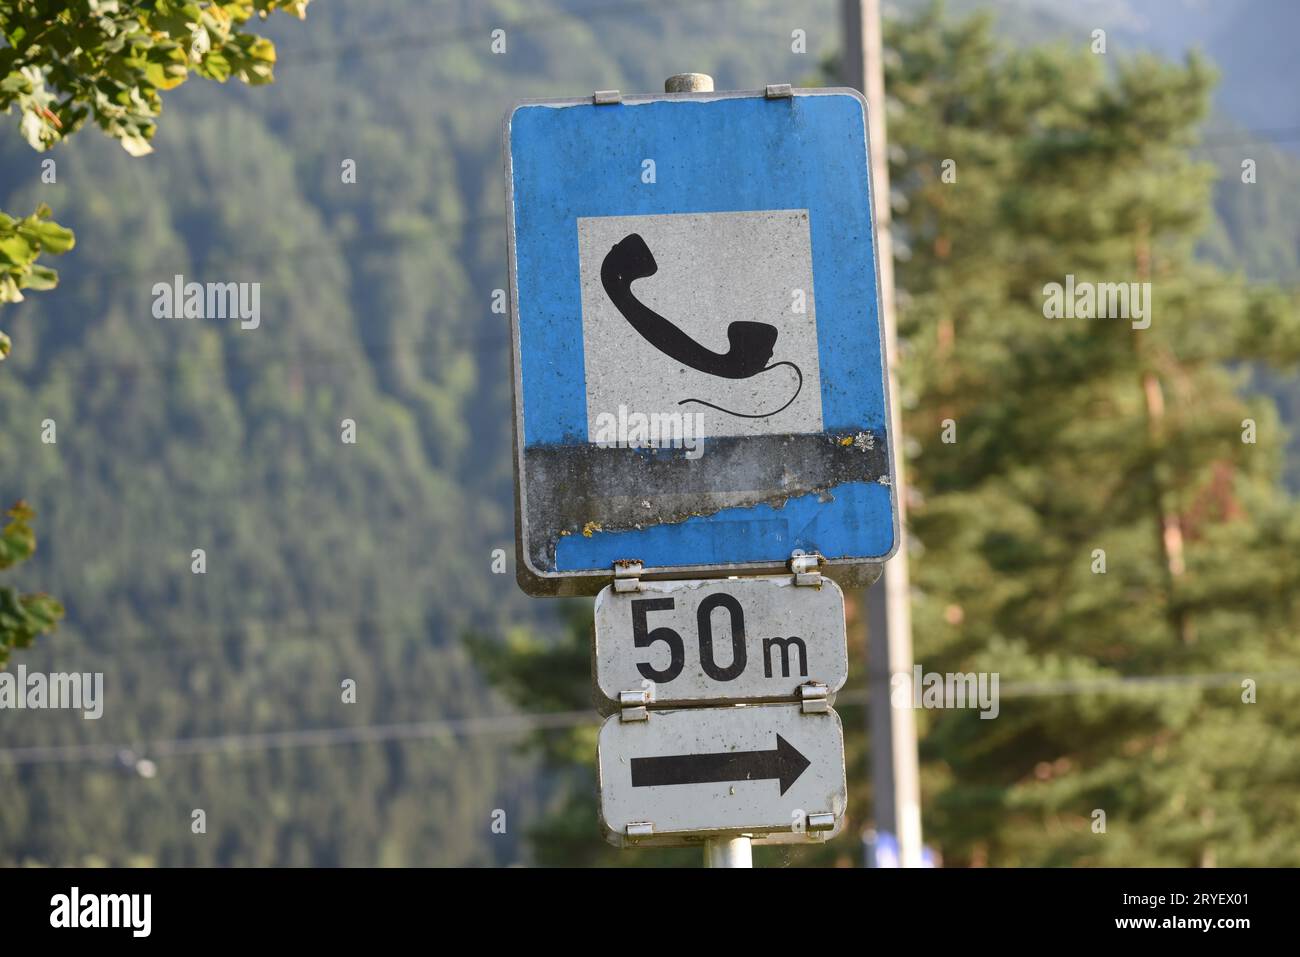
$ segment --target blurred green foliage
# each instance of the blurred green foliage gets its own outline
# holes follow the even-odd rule
[[[52,212],[47,205],[41,203],[32,215],[18,220],[0,211],[0,303],[18,302],[24,299],[20,290],[26,287],[40,292],[57,286],[57,272],[35,262],[42,252],[59,255],[74,247],[75,240],[71,231],[48,220]],[[0,360],[6,358],[11,348],[11,343],[7,335],[0,331]]]
[[[0,0],[0,112],[18,111],[20,132],[32,148],[45,151],[73,134],[89,117],[132,156],[147,155],[162,105],[160,92],[183,83],[190,72],[223,82],[232,75],[253,86],[271,81],[276,48],[269,40],[239,31],[255,13],[262,18],[279,8],[303,17],[310,0],[235,0],[231,2],[177,2],[173,0],[79,0],[75,2],[39,0]],[[45,292],[58,286],[58,272],[36,261],[41,254],[60,255],[75,247],[74,232],[50,220],[51,208],[41,202],[33,214],[19,220],[0,210],[0,305],[23,301],[22,288]],[[0,590],[0,667],[6,663],[10,648],[27,648],[37,635],[52,630],[63,613],[59,603],[45,594],[21,595],[8,588]],[[19,557],[0,563],[2,569],[34,551],[35,538],[28,524],[32,512],[21,503],[9,512],[12,521],[5,534],[15,543],[30,540],[30,547]],[[13,349],[10,337],[0,328],[0,361]]]
[[[67,139],[90,118],[133,157],[148,154],[162,107],[161,93],[183,83],[191,73],[224,83],[231,75],[252,86],[272,82],[276,48],[268,39],[242,31],[254,14],[263,19],[278,8],[304,18],[309,0],[0,0],[0,113],[18,112],[20,133],[32,148],[44,151]],[[57,255],[73,248],[73,232],[48,220],[52,211],[42,203],[33,215],[18,220],[0,211],[0,304],[22,301],[21,289],[50,290],[58,284],[57,271],[35,261],[42,252]],[[0,329],[0,360],[12,349],[9,337]]]
[[[273,80],[276,47],[268,39],[242,31],[248,20],[282,9],[303,19],[309,0],[11,0],[0,3],[0,32],[7,43],[0,51],[0,109],[18,109],[21,133],[32,147],[44,151],[69,136],[90,118],[134,157],[149,153],[162,105],[161,93],[182,84],[191,73],[222,82],[233,76],[253,86]]]
[[[61,603],[49,596],[41,593],[25,594],[8,585],[0,585],[0,668],[5,665],[12,649],[29,647],[36,636],[52,630],[64,613]],[[36,538],[31,524],[35,514],[26,503],[19,501],[6,512],[7,522],[0,531],[0,572],[30,557],[36,549]]]

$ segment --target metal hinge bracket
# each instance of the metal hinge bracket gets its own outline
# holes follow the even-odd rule
[[[625,833],[628,838],[648,837],[654,834],[654,826],[652,822],[635,822],[626,825]]]
[[[807,832],[822,832],[834,830],[835,824],[835,816],[831,813],[815,813],[807,815],[806,828]]]
[[[820,682],[810,681],[800,686],[801,711],[805,714],[816,714],[825,713],[830,710],[828,686]]]
[[[641,590],[640,577],[644,567],[639,560],[620,560],[613,563],[614,590],[619,593],[628,592],[636,592]]]
[[[643,721],[648,720],[648,705],[654,702],[653,690],[648,689],[624,691],[619,693],[620,720],[624,722]]]
[[[795,585],[803,586],[821,587],[823,580],[819,568],[822,558],[816,553],[805,553],[801,550],[796,550],[792,555],[789,561],[789,567],[795,578]]]

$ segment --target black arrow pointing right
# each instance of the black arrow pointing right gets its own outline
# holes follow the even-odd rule
[[[778,779],[782,796],[812,762],[778,734],[775,749],[767,751],[743,751],[634,758],[630,762],[633,787],[643,787],[769,779]]]

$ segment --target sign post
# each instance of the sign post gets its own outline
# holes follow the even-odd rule
[[[715,839],[705,842],[705,866],[712,868],[752,868],[752,851],[750,839],[742,837],[733,839]]]
[[[517,578],[531,595],[596,594],[592,686],[604,721],[598,745],[601,820],[607,840],[624,847],[703,845],[710,866],[750,866],[750,843],[811,843],[838,833],[846,803],[842,726],[831,705],[848,674],[842,584],[863,585],[876,578],[899,541],[884,343],[881,330],[865,101],[852,89],[797,90],[780,83],[760,91],[715,93],[705,74],[670,77],[663,96],[603,91],[582,99],[521,102],[508,114],[504,130],[515,395]]]

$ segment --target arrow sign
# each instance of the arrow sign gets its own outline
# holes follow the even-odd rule
[[[633,787],[646,787],[736,781],[775,779],[780,782],[780,794],[784,794],[812,762],[781,736],[776,734],[776,749],[763,751],[738,751],[700,754],[634,758],[630,762]]]
[[[645,719],[628,721],[619,714],[611,715],[602,726],[597,744],[601,818],[607,840],[621,846],[684,846],[709,836],[744,833],[763,843],[813,843],[823,841],[831,832],[801,827],[812,817],[834,816],[837,829],[847,803],[841,721],[833,710],[806,714],[798,702],[727,707],[696,707],[649,711]]]

